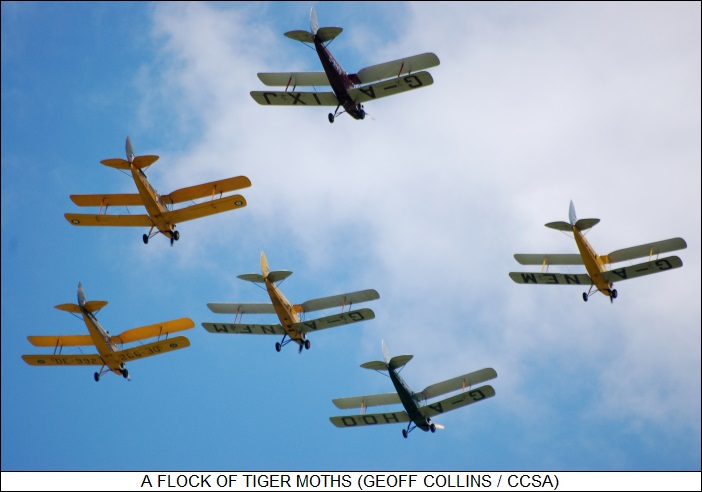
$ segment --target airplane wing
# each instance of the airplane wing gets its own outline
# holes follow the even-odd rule
[[[272,303],[208,303],[207,305],[210,309],[213,312],[221,314],[275,314],[275,310]]]
[[[239,176],[230,178],[188,187],[177,190],[167,195],[162,195],[161,198],[164,203],[170,204],[179,203],[205,197],[213,197],[215,195],[252,186],[249,178],[244,176]]]
[[[392,412],[373,414],[366,414],[330,417],[330,421],[337,427],[343,428],[381,424],[403,423],[411,421],[409,415],[404,411],[395,411],[397,412]]]
[[[255,101],[262,105],[291,106],[338,106],[339,102],[336,96],[333,92],[312,92],[258,91],[252,91],[250,94]]]
[[[363,69],[356,73],[356,77],[361,84],[366,84],[412,73],[439,65],[439,58],[433,53],[423,53],[425,54],[417,55],[402,59],[371,66]]]
[[[413,74],[388,80],[374,84],[352,89],[348,91],[350,97],[357,103],[365,103],[380,98],[427,86],[433,84],[433,77],[427,72],[419,72]]]
[[[432,417],[461,407],[466,406],[491,397],[495,396],[495,392],[491,385],[486,385],[479,388],[459,394],[438,402],[430,404],[419,409],[423,416],[428,417]]]
[[[242,195],[232,195],[225,197],[208,201],[176,210],[164,212],[163,217],[170,223],[175,224],[236,209],[246,206],[246,201]]]
[[[93,215],[89,214],[79,214],[67,213],[63,215],[72,225],[79,226],[101,226],[152,227],[153,223],[148,215],[119,215],[97,214]]]
[[[53,347],[76,346],[94,346],[94,343],[90,335],[68,335],[64,336],[28,336],[27,338],[32,345],[40,347]]]
[[[184,335],[143,345],[114,352],[115,358],[120,362],[126,362],[165,353],[190,346],[189,340]]]
[[[611,283],[624,280],[661,272],[672,269],[682,267],[682,260],[676,256],[669,257],[648,262],[626,267],[610,270],[602,274],[606,282]]]
[[[279,324],[271,324],[267,325],[259,324],[241,324],[219,323],[205,323],[207,322],[201,324],[205,330],[211,333],[242,334],[276,335],[285,335],[286,333],[282,326]]]
[[[496,371],[492,368],[487,368],[460,376],[438,383],[429,386],[417,394],[420,399],[425,400],[444,394],[461,389],[465,389],[497,377]]]
[[[102,366],[104,363],[101,357],[97,354],[76,354],[74,355],[22,355],[22,359],[30,365],[37,366],[69,366],[92,365]]]
[[[645,257],[653,257],[661,254],[686,248],[687,244],[681,237],[646,244],[623,249],[612,252],[607,255],[599,256],[604,263],[613,263]]]
[[[350,397],[334,399],[332,401],[338,408],[342,409],[357,408],[361,408],[373,406],[397,404],[401,403],[401,399],[395,391],[394,393],[390,393],[370,395],[354,397]]]
[[[514,282],[521,284],[536,284],[559,285],[581,285],[588,286],[592,285],[592,279],[586,274],[572,274],[550,273],[520,272],[510,272],[509,275]]]
[[[373,311],[367,308],[345,312],[325,317],[307,321],[299,322],[294,325],[298,331],[305,334],[311,332],[366,320],[373,319],[375,316]]]
[[[108,206],[143,206],[144,204],[140,194],[92,194],[90,195],[70,195],[71,200],[77,205],[85,207],[90,206],[95,206],[99,207]]]
[[[114,343],[122,344],[150,338],[165,336],[177,332],[193,328],[195,326],[193,321],[189,318],[182,318],[173,320],[146,326],[128,330],[111,338]]]
[[[514,257],[521,265],[582,265],[583,263],[582,258],[580,254],[515,254]]]
[[[329,86],[330,84],[327,76],[325,72],[288,72],[286,73],[258,73],[259,80],[268,86],[283,86],[295,88],[297,86]]]
[[[379,299],[379,295],[377,291],[373,289],[368,289],[351,293],[332,296],[306,301],[300,305],[303,310],[307,312],[342,306],[349,306],[355,303],[365,302],[373,300]]]

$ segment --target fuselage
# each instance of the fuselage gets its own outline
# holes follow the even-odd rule
[[[291,339],[299,345],[305,342],[305,336],[297,330],[295,324],[300,322],[300,318],[294,309],[292,305],[273,282],[269,280],[264,270],[265,285],[272,302],[275,311],[283,328]]]
[[[404,381],[397,372],[397,370],[388,364],[388,370],[390,378],[400,398],[401,402],[407,413],[417,427],[424,431],[429,431],[430,429],[427,419],[423,416],[419,410],[419,402],[414,395],[414,393]]]
[[[607,296],[612,296],[612,285],[605,280],[602,274],[606,269],[605,265],[583,234],[577,227],[573,226],[573,231],[574,237],[585,267],[594,284],[600,292]]]
[[[123,364],[116,359],[115,353],[118,349],[107,332],[101,326],[93,313],[81,306],[81,311],[84,321],[95,346],[99,353],[102,360],[109,369],[118,375],[122,375]]]
[[[365,119],[365,112],[360,104],[356,105],[348,93],[350,89],[354,88],[354,84],[348,75],[344,70],[325,45],[324,45],[315,34],[314,39],[315,48],[331,86],[339,102],[344,108],[349,115],[356,119]]]
[[[148,214],[155,227],[164,235],[172,239],[174,238],[175,225],[166,221],[162,214],[168,210],[162,202],[158,193],[150,184],[144,172],[139,168],[130,163],[130,168],[134,182],[141,197]]]

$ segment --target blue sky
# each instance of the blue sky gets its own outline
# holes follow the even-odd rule
[[[392,3],[314,2],[321,25],[345,28],[329,48],[347,71],[431,50],[440,58],[432,87],[367,104],[370,117],[361,122],[344,115],[330,126],[325,109],[258,106],[248,92],[263,89],[256,72],[321,69],[316,53],[282,35],[288,30],[308,28],[310,3],[2,3],[2,470],[700,470],[700,3]],[[251,178],[247,208],[179,225],[181,240],[173,247],[160,235],[144,246],[139,228],[74,228],[62,216],[77,209],[69,194],[134,192],[132,180],[98,161],[123,155],[128,134],[137,153],[161,156],[146,174],[160,192],[243,174]],[[678,236],[687,240],[682,269],[617,284],[619,297],[612,306],[602,295],[583,303],[580,289],[514,285],[507,272],[522,270],[513,253],[576,253],[574,241],[542,224],[567,218],[570,199],[580,216],[603,220],[587,236],[599,253]],[[235,276],[257,272],[262,249],[274,269],[295,272],[280,288],[293,303],[372,287],[380,293],[374,320],[313,335],[311,349],[299,355],[293,345],[276,354],[272,337],[209,335],[200,323],[232,320],[208,311],[208,302],[267,302],[267,294]],[[28,343],[27,335],[84,334],[85,324],[52,307],[74,301],[79,280],[89,299],[110,301],[97,317],[111,333],[179,317],[193,318],[189,349],[130,363],[131,383],[110,374],[96,384],[89,368],[36,368],[22,362],[21,354],[44,352]],[[337,430],[327,417],[346,413],[333,406],[332,398],[392,391],[391,381],[358,365],[382,358],[381,338],[393,354],[415,354],[401,375],[414,389],[484,367],[496,368],[496,398],[435,418],[446,430],[401,436],[402,426]],[[275,322],[269,317],[248,315],[247,322]]]

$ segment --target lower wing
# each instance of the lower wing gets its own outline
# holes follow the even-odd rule
[[[139,194],[93,194],[89,195],[71,195],[70,198],[76,205],[85,207],[88,206],[95,206],[99,207],[108,206],[143,206],[144,202]]]
[[[433,77],[427,72],[419,72],[413,74],[395,78],[381,82],[349,90],[349,95],[355,103],[365,103],[380,98],[393,95],[427,86],[433,84]]]
[[[330,421],[336,426],[341,428],[363,426],[382,424],[387,424],[409,422],[411,417],[404,411],[395,411],[397,412],[392,412],[373,414],[366,414],[330,417]]]
[[[336,96],[333,92],[305,92],[283,91],[252,91],[250,94],[255,101],[262,105],[289,106],[338,106],[339,102]]]
[[[138,227],[150,227],[154,225],[148,215],[118,215],[98,214],[94,215],[88,214],[77,214],[67,213],[63,215],[72,225],[81,226],[115,226]]]
[[[150,338],[165,336],[177,332],[193,328],[195,326],[193,321],[189,318],[182,318],[173,320],[146,326],[128,330],[111,338],[114,343],[122,344]]]
[[[97,354],[77,354],[75,355],[23,355],[22,359],[30,365],[37,366],[59,366],[104,365],[102,358]]]
[[[643,276],[651,274],[658,273],[677,268],[682,267],[682,260],[676,256],[672,256],[666,258],[621,268],[610,270],[602,274],[606,282],[610,283]]]
[[[114,352],[114,356],[118,362],[126,362],[165,353],[190,346],[190,341],[185,337],[179,336],[173,338],[142,345],[127,349]]]
[[[163,213],[164,219],[171,224],[175,224],[236,209],[241,208],[246,206],[246,201],[242,195],[232,195],[226,197],[208,201],[180,209],[166,212]]]
[[[258,77],[266,86],[284,86],[293,88],[297,86],[329,86],[330,83],[325,72],[289,72],[285,73],[258,73]]]
[[[509,275],[514,282],[521,284],[535,284],[558,285],[583,285],[588,286],[592,285],[592,279],[586,274],[571,274],[549,273],[517,272],[510,272]]]
[[[419,409],[424,417],[432,417],[465,406],[472,404],[491,397],[495,396],[495,391],[489,384],[485,386],[459,394],[438,402],[430,404]]]
[[[497,377],[496,371],[492,368],[487,368],[460,376],[438,383],[429,386],[416,395],[423,400],[430,399],[440,395],[461,389],[465,389],[492,379]]]
[[[311,332],[367,320],[372,319],[376,316],[373,311],[367,308],[363,308],[355,311],[350,311],[308,321],[300,322],[295,324],[296,329],[301,333],[305,334]]]
[[[341,409],[358,408],[363,408],[371,406],[388,405],[401,403],[401,399],[397,393],[384,393],[386,394],[365,395],[367,396],[350,397],[334,399],[332,401],[334,405]]]
[[[261,324],[241,324],[219,323],[205,323],[207,322],[201,324],[205,330],[211,333],[242,334],[275,335],[285,335],[286,333],[282,326],[278,324],[263,325]]]

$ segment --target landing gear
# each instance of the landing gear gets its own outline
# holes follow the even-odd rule
[[[611,298],[616,299],[618,295],[618,293],[616,289],[612,289],[611,294]]]
[[[177,241],[179,240],[180,236],[179,231],[175,231],[173,234],[174,239]]]
[[[403,429],[402,432],[403,437],[406,438],[408,437],[408,433],[406,429]]]
[[[123,378],[128,379],[129,376],[128,371],[126,368],[124,369],[122,369],[122,374]]]
[[[100,375],[98,372],[95,372],[94,375],[94,379],[97,383],[98,381],[99,383]]]
[[[334,114],[330,113],[329,112],[328,117],[329,122],[333,124],[334,122],[334,118],[335,120]]]
[[[146,234],[144,234],[142,239],[143,239],[144,244],[148,244],[149,238],[150,237]]]
[[[282,347],[281,344],[282,343],[276,342],[275,347],[277,352],[280,352]]]
[[[310,346],[310,342],[309,340],[305,340],[304,344],[305,348],[305,349],[309,350]]]
[[[435,424],[431,423],[430,426],[430,430],[433,434],[434,432],[435,434],[436,428]]]
[[[583,293],[583,299],[586,303],[588,300],[588,295],[587,293]]]

